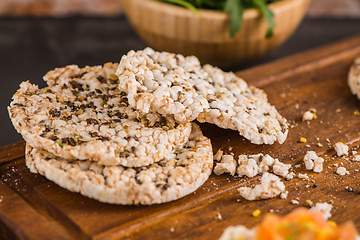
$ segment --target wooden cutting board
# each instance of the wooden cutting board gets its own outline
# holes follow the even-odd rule
[[[252,178],[239,178],[226,175],[217,176],[213,174],[205,184],[193,194],[176,201],[160,205],[146,206],[120,206],[101,203],[63,189],[40,175],[30,173],[24,162],[24,141],[0,148],[0,239],[9,239],[170,239],[218,239],[225,228],[230,225],[242,224],[251,227],[260,221],[265,214],[271,210],[283,215],[299,206],[307,206],[306,201],[333,203],[332,220],[340,224],[348,220],[353,220],[360,231],[360,180],[360,163],[348,161],[349,158],[336,157],[332,145],[340,140],[354,149],[360,144],[360,116],[354,114],[354,110],[360,110],[360,100],[351,94],[347,85],[347,72],[355,57],[360,54],[360,35],[330,45],[291,56],[277,61],[237,73],[251,84],[264,89],[268,93],[269,101],[292,123],[287,141],[281,145],[253,145],[233,131],[221,129],[210,124],[201,124],[204,134],[212,140],[214,153],[220,148],[226,153],[232,152],[236,155],[260,153],[269,154],[283,162],[292,164],[294,173],[308,173],[310,180],[301,180],[297,178],[284,182],[289,193],[287,199],[276,198],[258,201],[247,201],[240,197],[236,189],[242,186],[252,186],[259,182],[259,176]],[[302,160],[307,150],[313,150],[325,158],[324,170],[321,174],[305,170]],[[318,118],[308,123],[301,121],[302,114],[310,108],[316,108]],[[349,175],[341,176],[335,173],[337,168],[333,164],[343,165],[349,171]],[[252,217],[252,212],[258,208],[261,212],[259,217]],[[299,137],[306,137],[307,143],[298,143]],[[294,198],[298,201],[299,205],[290,204]],[[346,187],[353,187],[356,191],[348,191]],[[301,164],[299,168],[294,168],[296,164]]]

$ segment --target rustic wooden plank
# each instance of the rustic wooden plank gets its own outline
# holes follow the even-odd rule
[[[12,160],[10,164],[3,164],[0,166],[1,180],[16,193],[18,197],[26,200],[26,201],[33,210],[44,217],[43,221],[48,221],[56,223],[56,229],[60,228],[67,237],[67,239],[89,239],[89,237],[81,230],[79,226],[73,223],[69,217],[59,210],[49,198],[44,195],[44,193],[50,193],[57,198],[59,198],[57,192],[52,191],[51,182],[39,175],[30,173],[26,166],[24,157]],[[67,195],[66,199],[61,199],[63,202],[72,203]],[[27,225],[24,225],[24,230],[29,230]],[[30,214],[29,219],[33,216]]]
[[[232,224],[244,224],[250,227],[262,218],[251,218],[251,212],[258,208],[264,213],[271,209],[278,210],[280,214],[285,214],[296,206],[290,204],[290,200],[298,197],[302,206],[307,198],[313,201],[334,201],[334,220],[341,223],[350,218],[360,227],[360,220],[356,213],[360,211],[356,203],[359,199],[358,191],[349,193],[345,190],[345,186],[354,186],[357,190],[358,164],[333,156],[332,144],[328,145],[327,138],[333,143],[340,141],[357,146],[360,142],[360,134],[359,117],[352,113],[360,107],[359,100],[350,94],[346,81],[347,72],[352,61],[360,52],[360,35],[325,47],[299,54],[268,64],[237,73],[251,83],[262,88],[267,92],[269,99],[290,122],[292,126],[287,141],[281,145],[253,145],[233,131],[221,129],[210,124],[201,124],[204,134],[212,140],[214,152],[221,148],[227,153],[231,152],[235,154],[267,153],[293,166],[300,163],[307,150],[314,150],[318,153],[327,156],[325,165],[326,171],[320,174],[308,173],[317,184],[318,188],[311,188],[314,182],[295,179],[285,183],[290,193],[288,199],[283,200],[278,198],[268,200],[251,202],[241,199],[236,189],[241,186],[248,185],[258,181],[259,177],[239,179],[228,175],[218,176],[213,175],[197,192],[177,201],[159,205],[147,206],[120,206],[101,203],[61,188],[43,177],[29,172],[24,163],[24,142],[0,148],[0,171],[2,183],[11,193],[6,192],[5,196],[9,195],[27,204],[27,214],[23,221],[34,222],[44,222],[58,230],[59,236],[72,239],[152,239],[156,236],[172,239],[217,239],[225,227]],[[26,224],[20,224],[14,219],[16,214],[12,215],[5,211],[0,202],[0,228],[4,238],[36,239],[30,233],[46,235],[46,231],[35,229]],[[308,123],[301,121],[302,114],[311,107],[317,109],[318,118]],[[333,173],[336,168],[332,165],[342,163],[351,171],[351,175],[341,177]],[[299,137],[307,137],[308,143],[298,143]],[[295,172],[306,172],[302,167]],[[318,147],[316,143],[321,143],[324,147]],[[222,219],[217,218],[220,212]]]
[[[1,192],[0,201],[1,199],[0,208],[0,239],[49,239],[50,235],[52,239],[72,239],[64,229],[59,228],[59,224],[57,222],[42,215],[9,187],[8,187],[6,182],[0,180],[0,194]],[[22,184],[15,182],[17,188],[21,188],[22,191],[28,191]]]
[[[16,143],[5,146],[0,148],[0,164],[4,164],[4,163],[24,156],[25,146],[25,142],[23,141]]]

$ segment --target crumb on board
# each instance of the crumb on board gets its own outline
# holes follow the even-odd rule
[[[309,109],[308,111],[304,112],[303,116],[302,117],[302,121],[309,121],[317,118],[316,111],[316,109]]]
[[[355,192],[355,188],[353,187],[347,187],[349,186],[345,187],[345,189],[349,192]]]
[[[346,156],[348,155],[349,147],[345,144],[341,142],[338,142],[334,144],[334,148],[337,154],[337,156]]]
[[[261,213],[262,212],[258,209],[257,208],[254,212],[253,210],[252,216],[254,217],[258,217]]]
[[[214,173],[217,175],[220,175],[224,173],[228,173],[233,176],[235,175],[236,167],[237,164],[232,155],[223,155],[220,163],[216,163],[216,165],[214,169]]]
[[[291,173],[288,173],[285,177],[286,180],[290,180],[294,178],[295,174],[294,172],[289,172]]]
[[[355,155],[350,159],[355,162],[356,162],[360,161],[360,155]]]
[[[338,167],[336,171],[336,173],[342,176],[346,175],[344,174],[349,174],[349,170],[348,172],[345,167]]]
[[[303,160],[305,164],[305,168],[308,170],[313,170],[313,171],[318,173],[323,171],[323,165],[324,159],[320,157],[317,156],[316,152],[312,151],[307,151],[306,155],[305,155]]]
[[[312,212],[322,212],[323,214],[322,216],[324,220],[327,220],[332,216],[331,211],[333,207],[333,205],[325,202],[323,203],[317,202],[319,203],[317,203],[311,207],[309,211]]]
[[[283,182],[281,182],[280,178],[273,174],[266,172],[262,175],[260,184],[255,186],[254,188],[244,187],[239,187],[238,191],[242,197],[250,201],[254,200],[267,199],[275,197],[279,195],[283,192],[285,191],[285,186]]]
[[[312,207],[314,205],[312,201],[308,199],[307,198],[306,203],[309,207]]]
[[[298,173],[298,176],[297,176],[299,179],[308,180],[309,178],[307,174],[305,173],[306,174]]]
[[[223,151],[220,149],[219,149],[216,154],[215,154],[213,158],[214,158],[215,161],[220,161],[221,160],[223,155]]]
[[[290,192],[286,191],[282,193],[281,192],[280,197],[282,199],[286,199],[288,195],[288,193]]]

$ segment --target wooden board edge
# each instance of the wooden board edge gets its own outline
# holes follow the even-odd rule
[[[262,87],[278,81],[290,75],[310,70],[315,67],[317,68],[324,67],[336,62],[339,58],[343,58],[354,53],[356,51],[360,52],[360,35],[356,35],[351,37],[350,37],[318,47],[313,48],[297,53],[279,59],[237,72],[236,75],[240,76],[246,81],[258,87]]]

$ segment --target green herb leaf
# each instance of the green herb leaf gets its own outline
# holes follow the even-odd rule
[[[230,22],[230,37],[234,37],[236,33],[240,30],[243,18],[244,7],[242,3],[242,1],[236,0],[226,0],[224,8],[224,11],[230,14],[229,20]]]
[[[263,15],[265,20],[269,22],[269,24],[266,35],[266,38],[269,38],[273,36],[273,30],[275,26],[275,24],[274,19],[273,21],[274,16],[273,12],[268,8],[266,0],[253,0],[254,4],[260,9]]]

